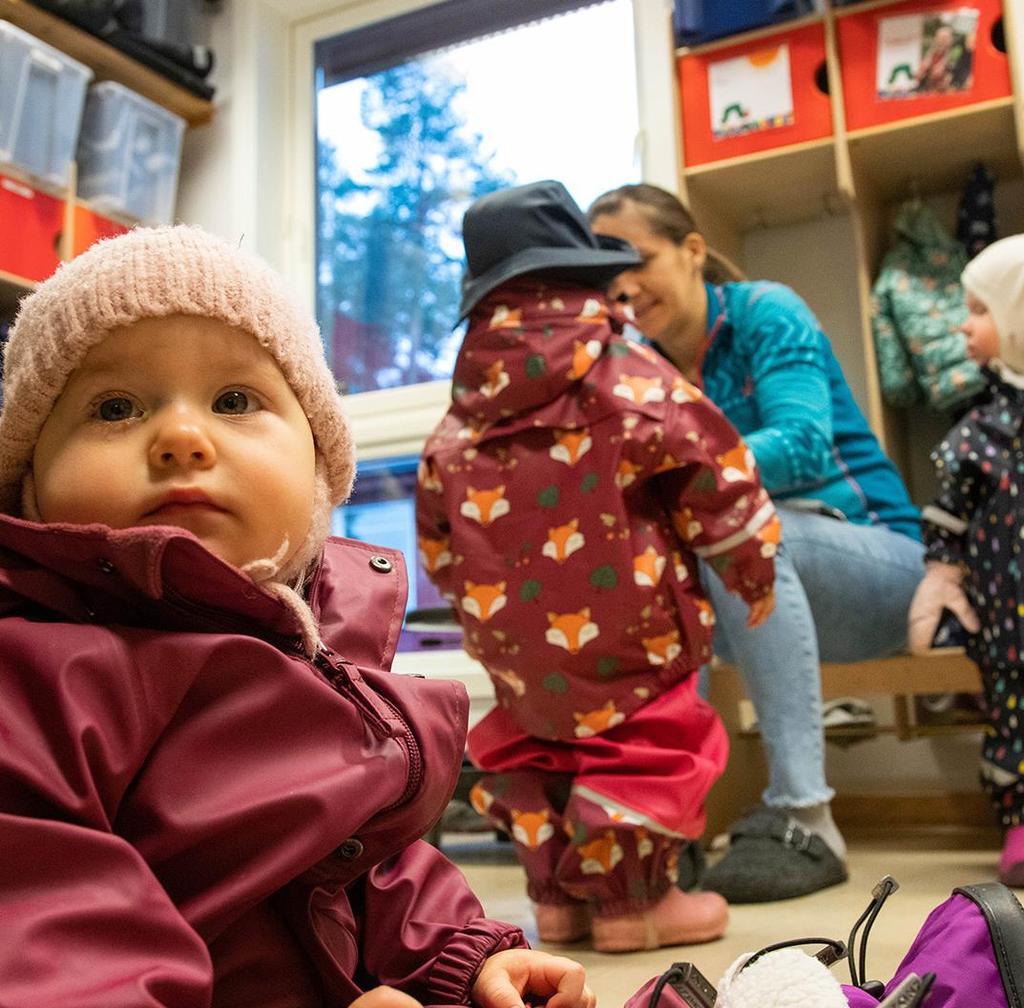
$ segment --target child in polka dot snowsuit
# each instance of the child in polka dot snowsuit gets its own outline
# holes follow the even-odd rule
[[[927,570],[910,609],[910,645],[915,652],[928,649],[944,608],[953,612],[968,632],[967,652],[981,669],[989,721],[982,747],[981,777],[1006,831],[999,876],[1006,885],[1024,886],[1024,727],[1020,710],[1024,686],[1024,579],[1022,575],[1024,512],[1020,498],[1024,489],[1024,234],[994,243],[968,264],[962,276],[970,315],[962,327],[970,356],[985,367],[992,395],[961,418],[932,455],[939,483],[935,502],[923,510]]]

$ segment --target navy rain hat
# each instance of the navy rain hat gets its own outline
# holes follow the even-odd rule
[[[549,179],[488,194],[475,201],[463,217],[463,235],[467,264],[462,283],[460,318],[464,318],[485,295],[506,281],[522,274],[538,272],[597,288],[604,288],[621,271],[641,265],[641,257],[628,243],[616,238],[594,235],[584,214],[561,183]]]

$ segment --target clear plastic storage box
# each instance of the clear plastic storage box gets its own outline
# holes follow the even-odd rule
[[[163,42],[187,47],[194,44],[200,12],[199,0],[147,0],[141,6],[141,35]]]
[[[0,161],[56,186],[67,185],[69,166],[74,153],[83,111],[83,102],[92,71],[63,53],[11,24],[0,19]]]
[[[148,224],[167,224],[173,215],[185,120],[116,82],[105,81],[91,87],[87,95],[78,148],[78,194],[100,212],[124,215]]]

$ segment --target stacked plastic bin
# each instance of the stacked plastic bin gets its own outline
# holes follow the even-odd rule
[[[5,21],[0,21],[0,271],[25,280],[42,280],[56,269],[64,218],[65,193],[80,126],[86,88],[93,72],[63,53]]]
[[[79,195],[97,210],[149,224],[169,223],[173,215],[185,120],[116,82],[106,81],[93,86],[88,93],[77,154]]]

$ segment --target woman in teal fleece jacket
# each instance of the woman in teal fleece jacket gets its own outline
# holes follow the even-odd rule
[[[738,665],[758,715],[770,773],[763,806],[733,826],[730,850],[703,881],[732,902],[760,902],[803,894],[846,880],[844,842],[829,813],[832,791],[825,781],[821,714],[820,661],[865,661],[904,649],[906,612],[923,570],[919,517],[893,464],[886,458],[854,400],[828,340],[808,306],[789,287],[768,282],[730,282],[723,259],[710,253],[690,214],[674,195],[653,185],[625,185],[598,198],[588,211],[594,231],[627,240],[642,254],[643,266],[618,275],[612,293],[632,305],[638,329],[691,380],[697,382],[742,434],[758,462],[763,483],[780,509],[783,541],[776,559],[776,613],[752,631],[710,568],[703,577],[716,614],[715,654]]]

